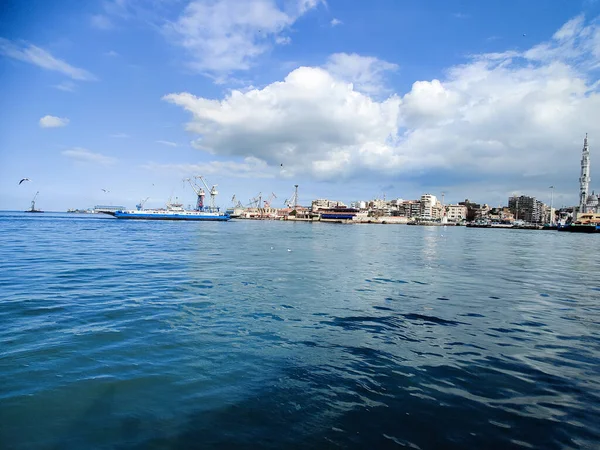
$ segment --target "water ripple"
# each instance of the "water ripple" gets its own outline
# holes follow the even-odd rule
[[[597,448],[600,442],[600,287],[599,240],[592,236],[431,227],[340,227],[318,224],[241,221],[226,223],[123,222],[108,218],[60,214],[38,215],[0,213],[0,390],[0,440],[5,448],[388,448],[401,446],[418,449],[522,449]]]

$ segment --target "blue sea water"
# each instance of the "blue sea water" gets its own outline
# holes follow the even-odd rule
[[[25,449],[344,448],[487,449],[600,448],[600,236],[550,232],[385,225],[344,225],[235,220],[227,223],[124,221],[93,215],[0,213],[0,448]]]

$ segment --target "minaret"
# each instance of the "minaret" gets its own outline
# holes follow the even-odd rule
[[[584,146],[582,152],[581,166],[580,187],[580,194],[579,213],[586,213],[586,205],[588,194],[590,179],[590,166],[589,151],[587,133],[584,140]]]

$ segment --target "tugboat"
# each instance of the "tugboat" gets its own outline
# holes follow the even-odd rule
[[[39,190],[35,195],[31,202],[31,207],[30,209],[25,211],[25,212],[30,213],[43,213],[43,211],[35,208],[35,201],[38,195],[39,195]]]
[[[200,179],[209,192],[211,198],[209,207],[204,206],[205,191],[198,185],[189,178],[183,181],[188,181],[197,196],[196,208],[192,210],[185,210],[182,203],[167,203],[166,209],[143,209],[143,204],[146,201],[140,203],[135,210],[119,210],[107,213],[118,219],[168,220],[207,221],[226,221],[230,220],[230,215],[222,212],[215,204],[215,199],[218,192],[215,184],[209,189],[207,184],[202,176],[198,176],[194,179]]]

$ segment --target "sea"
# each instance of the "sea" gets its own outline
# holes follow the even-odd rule
[[[600,236],[542,231],[368,224],[360,225],[233,220],[229,222],[124,221],[103,215],[1,212],[0,225],[0,449],[336,449],[562,449],[600,449]]]

